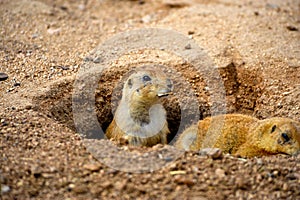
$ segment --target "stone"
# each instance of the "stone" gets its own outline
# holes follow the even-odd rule
[[[0,72],[0,81],[6,81],[4,80],[8,79],[8,75],[5,73]]]

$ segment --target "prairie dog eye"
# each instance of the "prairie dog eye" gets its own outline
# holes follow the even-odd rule
[[[271,134],[272,133],[276,130],[277,126],[275,125],[274,124],[271,130]]]
[[[148,75],[144,75],[142,78],[143,82],[147,82],[152,80]]]
[[[281,135],[285,142],[288,142],[290,140],[289,136],[285,133],[282,133]]]

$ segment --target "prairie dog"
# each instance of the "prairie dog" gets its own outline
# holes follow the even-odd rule
[[[176,143],[177,148],[186,147],[185,150],[197,150],[208,147],[218,148],[222,149],[225,153],[230,153],[235,155],[239,155],[243,157],[249,157],[279,154],[279,153],[292,155],[300,152],[300,123],[288,118],[272,118],[263,120],[259,120],[256,118],[250,116],[238,114],[229,114],[212,117],[209,117],[198,122],[198,124],[192,126],[184,131]],[[188,141],[183,139],[191,135],[196,135],[194,140],[187,142]]]
[[[142,146],[152,146],[159,143],[166,144],[167,142],[167,134],[169,134],[168,124],[166,118],[166,111],[159,101],[161,97],[169,95],[173,89],[173,83],[164,73],[156,68],[154,69],[146,69],[135,72],[129,76],[124,85],[122,92],[122,98],[116,110],[113,120],[106,131],[106,136],[120,142],[125,140],[127,142],[131,145]]]

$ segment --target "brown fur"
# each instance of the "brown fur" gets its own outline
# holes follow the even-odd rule
[[[235,155],[239,155],[243,157],[251,157],[278,154],[280,153],[292,155],[300,151],[300,123],[287,118],[272,118],[264,120],[260,120],[246,115],[236,114],[230,114],[226,115],[223,115],[207,118],[201,121],[199,121],[197,125],[193,125],[195,128],[190,128],[183,132],[176,144],[177,147],[188,146],[187,150],[197,150],[208,147],[220,148],[226,153],[230,153]],[[183,139],[194,134],[196,135],[194,140],[186,145],[187,141]]]
[[[144,146],[152,146],[159,143],[166,144],[167,142],[167,134],[169,134],[168,124],[167,123],[165,110],[159,102],[159,97],[167,95],[172,91],[172,82],[161,71],[148,69],[149,70],[138,71],[129,76],[124,85],[121,101],[117,109],[113,120],[106,131],[106,136],[119,142],[126,141],[131,145]],[[148,81],[143,80],[146,75],[152,80]]]

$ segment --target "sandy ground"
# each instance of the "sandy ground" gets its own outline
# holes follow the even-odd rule
[[[182,152],[169,145],[158,145],[152,148],[142,148],[112,145],[108,140],[83,140],[78,133],[94,130],[93,139],[99,123],[104,131],[111,120],[120,95],[122,77],[133,67],[156,62],[165,66],[165,70],[175,82],[175,94],[164,101],[168,116],[168,121],[171,132],[170,143],[180,129],[181,118],[193,120],[192,113],[195,109],[187,100],[192,96],[197,100],[196,106],[200,111],[197,120],[220,112],[249,114],[263,119],[275,116],[288,117],[300,122],[300,2],[295,0],[279,1],[195,0],[191,1],[159,0],[122,1],[112,0],[59,1],[0,0],[0,39],[0,72],[8,75],[7,80],[2,73],[0,82],[1,186],[1,199],[209,199],[300,199],[300,155],[294,156],[278,155],[268,157],[245,159],[224,155],[204,155],[200,152]],[[122,44],[119,39],[111,43],[107,42],[117,34],[124,36],[123,32],[143,28],[158,28],[175,33],[163,35],[155,49],[143,49],[132,52],[125,52],[136,41],[149,46],[147,33],[142,38],[126,37]],[[74,106],[78,93],[91,94],[94,98],[95,112],[87,106],[86,111],[76,110]],[[111,62],[101,75],[90,73],[80,76],[84,69],[90,69],[122,51],[126,53]],[[210,72],[201,74],[191,60],[195,48],[193,41],[203,50],[202,63]],[[213,77],[210,70],[217,70],[223,87],[220,95],[212,96],[221,88],[211,87],[205,77]],[[91,117],[81,116],[79,122],[76,113],[90,113],[97,121],[96,126]],[[168,46],[185,55],[181,56],[168,51]],[[81,84],[78,79],[91,84]]]

